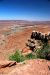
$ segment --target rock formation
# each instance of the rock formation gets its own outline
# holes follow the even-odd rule
[[[28,43],[27,41],[26,46],[30,48],[30,50],[34,51],[35,49],[43,47],[42,46],[43,42],[45,42],[45,43],[49,41],[50,39],[50,32],[49,34],[45,34],[37,31],[33,31],[31,35],[30,39],[28,39]]]
[[[48,41],[50,38],[50,32],[49,34],[45,34],[37,31],[33,31],[31,35],[32,40],[34,38],[38,40],[44,41]]]
[[[11,67],[11,66],[16,65],[16,61],[0,61],[0,68]]]

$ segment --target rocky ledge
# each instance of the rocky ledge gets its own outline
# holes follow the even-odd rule
[[[47,33],[42,33],[37,31],[33,31],[31,35],[31,36],[26,43],[26,46],[30,48],[29,49],[33,51],[38,48],[41,48],[43,45],[43,43],[47,43],[50,39],[50,33],[46,34]]]
[[[47,33],[42,33],[37,31],[33,31],[31,35],[32,40],[34,38],[38,40],[45,41],[46,41],[50,40],[50,33],[46,34]]]

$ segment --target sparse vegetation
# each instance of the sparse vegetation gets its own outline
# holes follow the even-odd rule
[[[11,60],[14,60],[18,62],[21,62],[25,60],[33,59],[37,58],[50,60],[50,46],[47,41],[46,43],[44,43],[42,48],[35,50],[35,51],[24,56],[20,50],[18,50],[8,58]]]
[[[30,53],[25,56],[27,60],[28,59],[34,59],[35,57],[36,56],[32,54],[34,53]]]
[[[17,50],[15,53],[10,56],[9,55],[9,60],[13,60],[18,62],[22,62],[22,61],[30,59],[34,59],[34,57],[33,53],[30,53],[24,56],[21,52],[20,50]]]
[[[18,50],[8,58],[11,60],[14,60],[18,62],[21,62],[25,60],[25,58],[22,54],[21,51]]]
[[[37,58],[45,59],[50,60],[50,45],[48,44],[44,44],[42,48],[37,50],[36,49],[36,54]]]

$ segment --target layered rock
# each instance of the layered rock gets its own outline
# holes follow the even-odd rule
[[[29,49],[33,51],[38,48],[41,48],[42,46],[42,42],[38,40],[32,39],[31,38],[27,40],[29,41],[26,43],[27,48],[28,46],[29,48]]]
[[[11,67],[11,66],[16,65],[16,61],[0,61],[0,68]]]
[[[41,48],[43,46],[43,42],[47,43],[50,39],[50,33],[47,34],[36,31],[33,31],[31,35],[30,39],[28,39],[28,43],[27,41],[26,46],[30,48],[30,50],[34,50],[33,51],[38,48]]]
[[[45,34],[37,31],[33,31],[31,35],[32,40],[34,37],[35,39],[47,42],[49,39],[50,41],[50,32],[49,34]]]

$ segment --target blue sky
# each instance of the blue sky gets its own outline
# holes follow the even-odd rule
[[[25,20],[38,21],[50,21],[50,0],[0,0],[0,20]]]

